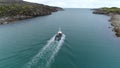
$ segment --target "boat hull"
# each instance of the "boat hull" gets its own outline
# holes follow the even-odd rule
[[[60,35],[56,34],[58,35],[56,35],[54,40],[56,41],[60,41],[62,36],[62,34]]]

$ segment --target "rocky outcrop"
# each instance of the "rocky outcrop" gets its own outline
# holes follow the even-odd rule
[[[0,24],[5,24],[9,23],[13,21],[26,19],[35,17],[39,16],[43,16],[52,14],[52,12],[56,12],[64,9],[61,8],[59,7],[50,6],[41,4],[33,3],[23,1],[21,2],[17,2],[14,4],[15,3],[11,3],[3,2],[5,3],[0,3]]]
[[[4,17],[0,18],[0,24],[7,24],[12,22],[13,21],[26,19],[32,18],[32,16],[28,16],[16,15],[16,16]]]
[[[94,10],[93,13],[94,14],[105,14],[105,15],[109,14],[109,13],[102,10],[100,9],[92,9]]]
[[[112,15],[110,20],[111,24],[113,27],[113,31],[114,31],[116,36],[119,37],[120,37],[120,15],[116,14],[117,15]]]

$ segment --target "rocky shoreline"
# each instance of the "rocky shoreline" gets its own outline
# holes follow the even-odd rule
[[[27,19],[32,18],[32,16],[25,16],[17,15],[15,16],[3,17],[0,18],[0,24],[8,24],[14,21]]]
[[[119,14],[116,14],[112,15],[110,20],[108,21],[110,21],[112,26],[113,26],[113,31],[114,31],[116,36],[119,37],[120,37],[120,15]]]
[[[107,15],[109,13],[107,12],[102,11],[104,10],[98,9],[91,9],[94,10],[93,13],[94,14],[102,14]]]
[[[13,21],[21,20],[26,19],[27,19],[39,16],[43,16],[52,14],[52,12],[55,12],[63,10],[62,8],[58,7],[51,6],[40,4],[27,2],[23,1],[24,2],[17,2],[13,4],[14,3],[0,3],[0,24],[7,24],[12,22]]]
[[[116,37],[120,37],[120,14],[116,12],[108,12],[101,10],[103,9],[92,9],[94,10],[93,13],[94,14],[101,14],[105,15],[110,16],[110,20],[108,21],[110,21],[112,26],[113,26],[113,29],[112,29],[115,33]]]

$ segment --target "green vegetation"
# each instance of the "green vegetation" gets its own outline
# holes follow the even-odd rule
[[[46,6],[48,5],[36,4],[11,4],[7,5],[0,5],[0,17],[5,16],[13,16],[18,15],[31,16],[39,16],[42,15],[40,16],[51,14],[51,12],[53,12],[57,11],[56,7]]]
[[[58,10],[63,10],[63,9],[59,7],[55,7],[41,4],[34,3],[22,1],[22,2],[9,3],[5,2],[7,3],[0,3],[0,24],[8,24],[8,23],[13,21],[26,19],[31,18],[38,16],[42,16],[49,15],[53,12],[60,11]]]
[[[109,7],[105,7],[100,9],[104,12],[111,13],[113,13],[120,14],[120,8],[115,7],[107,8]]]

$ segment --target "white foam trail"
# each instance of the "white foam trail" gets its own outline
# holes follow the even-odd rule
[[[22,68],[49,68],[51,64],[54,59],[55,55],[57,54],[61,47],[64,41],[65,37],[64,33],[60,41],[59,42],[55,42],[54,40],[55,36],[52,37],[44,47],[40,50],[38,54],[33,57],[31,61],[30,61],[25,65],[26,66]]]
[[[53,61],[56,54],[57,54],[61,47],[65,39],[65,35],[63,35],[63,36],[60,41],[59,41],[57,46],[55,50],[52,54],[46,65],[47,65],[48,68],[49,66],[52,61],[52,59]]]

